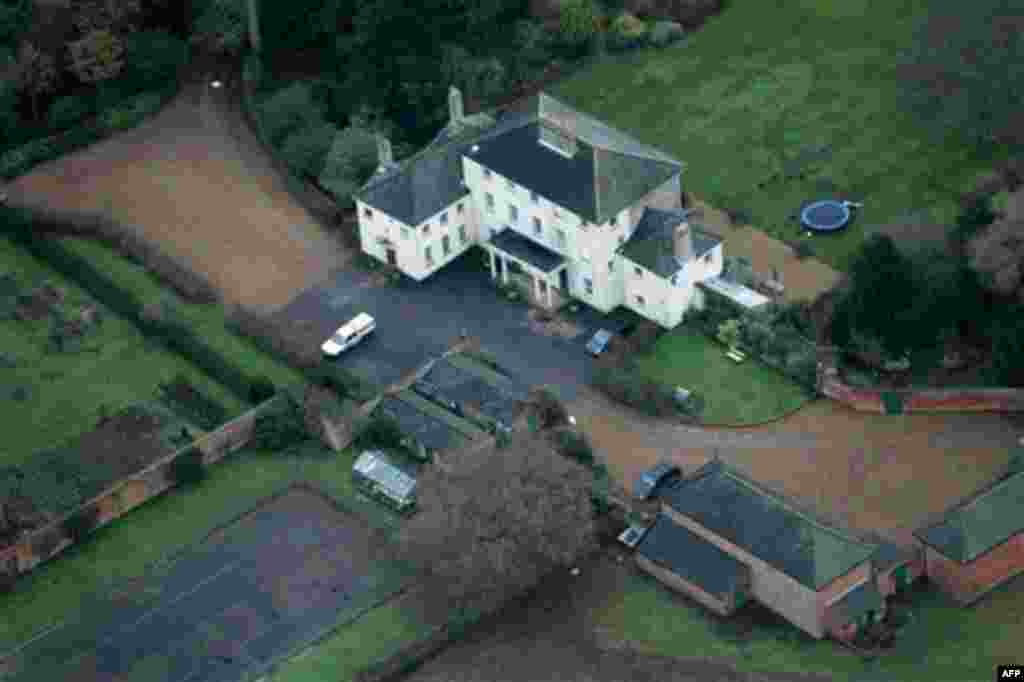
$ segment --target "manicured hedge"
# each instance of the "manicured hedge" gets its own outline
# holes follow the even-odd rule
[[[66,249],[59,240],[36,237],[30,215],[21,211],[5,208],[0,213],[3,225],[12,239],[59,272],[78,284],[94,298],[113,310],[117,314],[135,323],[145,335],[159,340],[167,347],[181,354],[206,373],[227,387],[243,401],[249,401],[261,379],[251,376],[207,344],[189,327],[179,321],[144,314],[144,304],[131,292],[122,288],[105,274],[96,269],[90,261]]]

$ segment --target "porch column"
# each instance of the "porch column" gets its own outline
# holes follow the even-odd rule
[[[541,297],[541,286],[542,278],[539,276],[533,276],[535,295],[535,299],[538,303],[542,300]]]
[[[503,284],[508,284],[508,259],[501,255],[502,265],[502,278]]]
[[[495,258],[495,253],[493,249],[488,249],[490,266],[492,280],[496,279],[497,276]]]
[[[546,289],[546,305],[549,310],[552,306],[552,283],[548,280],[546,275],[545,279]]]

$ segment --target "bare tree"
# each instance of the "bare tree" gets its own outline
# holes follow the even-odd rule
[[[89,31],[83,38],[68,43],[68,50],[70,57],[70,69],[84,83],[94,83],[115,77],[120,73],[124,65],[124,44],[121,38],[106,28]]]
[[[531,587],[552,570],[567,566],[596,546],[596,530],[590,496],[592,476],[586,468],[556,453],[544,438],[528,433],[514,435],[507,447],[447,454],[444,471],[434,467],[419,479],[418,500],[420,512],[404,526],[399,538],[403,556],[421,569],[424,578],[423,605],[429,615],[445,618],[451,609],[490,611]]]
[[[19,52],[18,64],[19,88],[29,94],[32,104],[33,120],[37,122],[39,118],[38,103],[39,96],[52,91],[56,88],[58,77],[55,60],[49,55],[41,51],[33,44],[26,42],[21,45]]]

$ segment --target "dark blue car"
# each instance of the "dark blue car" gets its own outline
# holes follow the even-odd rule
[[[634,485],[633,493],[635,498],[639,500],[645,500],[650,499],[659,485],[668,481],[681,475],[681,468],[677,465],[667,462],[662,462],[654,467],[642,473]]]
[[[612,332],[604,329],[599,329],[587,344],[586,348],[588,352],[596,357],[603,353],[606,349],[612,337]]]

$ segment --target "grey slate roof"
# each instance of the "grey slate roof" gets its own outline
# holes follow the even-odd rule
[[[463,446],[467,441],[457,430],[432,416],[418,410],[408,402],[388,396],[384,398],[378,408],[385,414],[394,418],[399,425],[403,433],[421,443],[424,447],[434,450],[442,450]]]
[[[710,594],[717,596],[727,595],[742,587],[748,570],[746,566],[714,545],[701,538],[685,527],[675,524],[665,515],[659,512],[655,522],[636,549],[637,554],[670,570]]]
[[[445,358],[437,361],[427,374],[417,384],[424,384],[432,394],[446,400],[473,407],[483,414],[506,423],[511,423],[517,412],[516,402],[526,398],[526,392],[515,386],[510,380],[497,382],[491,377],[486,377],[454,365]]]
[[[1024,470],[982,489],[978,494],[963,504],[955,507],[947,512],[941,521],[914,533],[917,537],[944,555],[961,563],[968,563],[1017,534],[1024,532]]]
[[[550,273],[565,263],[565,259],[555,252],[537,243],[509,228],[506,228],[492,237],[488,242],[498,249],[529,264],[545,273]]]
[[[854,621],[870,611],[878,612],[884,606],[884,599],[873,580],[869,580],[852,590],[839,601],[833,604],[831,608],[839,610],[846,622]]]
[[[530,100],[526,109],[497,116],[481,115],[468,116],[460,127],[445,126],[425,149],[390,172],[374,176],[355,196],[366,203],[408,224],[415,225],[467,194],[462,184],[462,155],[466,154],[498,173],[595,223],[602,223],[681,171],[682,163],[543,94]],[[571,160],[539,144],[539,120],[555,111],[571,119],[579,142],[579,151]],[[479,145],[479,151],[470,152],[474,143]]]
[[[663,278],[668,278],[677,273],[682,267],[674,254],[674,230],[691,215],[693,211],[669,211],[647,207],[644,211],[630,239],[617,250],[623,257]],[[692,237],[694,258],[699,258],[722,241],[717,237],[692,227],[691,231]]]
[[[716,459],[665,491],[660,498],[672,508],[813,590],[819,589],[868,560],[877,548],[877,544],[861,541],[826,526],[793,508],[786,500],[764,489]]]

